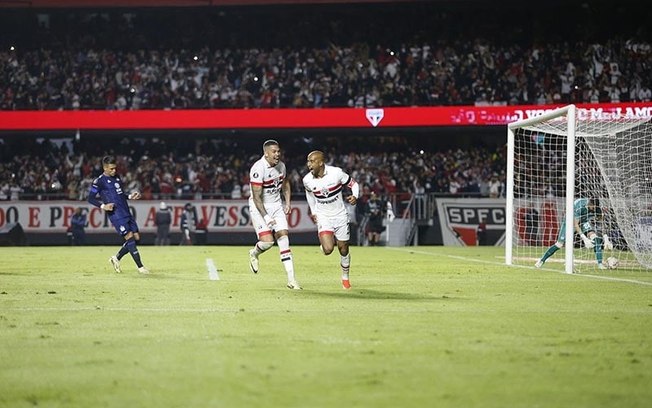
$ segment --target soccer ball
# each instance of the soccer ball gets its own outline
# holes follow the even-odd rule
[[[619,264],[619,260],[617,258],[613,257],[608,257],[607,260],[607,264],[609,269],[615,269],[617,268]]]

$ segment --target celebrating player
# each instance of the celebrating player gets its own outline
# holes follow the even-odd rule
[[[88,202],[108,213],[110,221],[116,230],[124,239],[124,243],[116,255],[110,257],[109,261],[117,273],[122,272],[120,262],[123,256],[130,253],[137,266],[139,274],[148,274],[149,270],[143,266],[137,246],[137,243],[140,239],[138,226],[130,211],[127,199],[140,199],[140,192],[133,192],[126,196],[120,176],[116,175],[117,162],[115,156],[105,156],[102,160],[103,174],[94,180],[90,190]]]
[[[594,198],[579,198],[574,201],[574,229],[580,236],[586,248],[590,249],[594,249],[596,259],[599,269],[608,269],[602,262],[603,258],[603,238],[599,236],[597,232],[596,219],[601,216],[601,210],[598,204],[598,200]],[[541,268],[548,258],[560,249],[564,247],[566,222],[562,222],[557,242],[547,249],[542,258],[535,263],[536,268]],[[606,234],[604,236],[604,244],[607,249],[614,249]]]
[[[348,214],[345,207],[342,192],[343,187],[346,186],[351,189],[352,195],[347,198],[347,202],[352,205],[356,204],[359,193],[359,184],[354,180],[339,167],[325,165],[323,151],[312,151],[307,158],[307,166],[310,172],[304,176],[303,182],[313,221],[317,224],[320,247],[325,255],[331,254],[334,248],[336,239],[340,257],[340,262],[342,273],[342,284],[344,289],[350,289],[349,271],[350,267],[350,256],[348,243],[350,236]]]
[[[287,274],[288,283],[287,288],[300,291],[301,287],[295,279],[292,255],[289,244],[287,216],[291,209],[291,188],[290,183],[286,176],[286,166],[280,159],[280,148],[278,142],[274,140],[266,140],[263,145],[263,156],[253,164],[250,170],[250,177],[251,195],[249,199],[249,206],[252,222],[258,238],[258,242],[249,252],[250,268],[253,273],[257,273],[259,269],[259,255],[267,251],[273,246],[275,237],[279,248],[280,258]]]

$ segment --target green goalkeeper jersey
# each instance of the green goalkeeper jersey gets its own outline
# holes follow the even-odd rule
[[[595,221],[597,216],[599,215],[601,211],[599,207],[596,207],[592,212],[587,206],[590,200],[586,198],[581,198],[574,201],[574,216],[577,220],[580,226],[583,233],[586,233],[591,230],[595,231],[597,226]]]
[[[590,231],[596,231],[597,227],[595,220],[597,213],[598,215],[599,208],[595,207],[595,211],[590,211],[587,206],[589,202],[589,198],[580,198],[575,200],[573,206],[574,210],[573,213],[580,226],[582,233],[586,234]],[[563,242],[565,241],[565,230],[566,226],[564,221],[562,221],[558,236],[558,241]]]

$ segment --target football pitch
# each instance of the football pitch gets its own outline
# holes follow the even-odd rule
[[[533,407],[648,407],[652,398],[652,272],[601,271],[600,275],[566,275],[555,271],[502,265],[502,248],[412,247],[408,248],[352,247],[351,291],[341,289],[338,255],[322,256],[317,247],[292,247],[301,292],[288,290],[277,247],[262,255],[259,274],[249,272],[247,247],[140,247],[140,253],[152,275],[139,275],[130,256],[123,258],[123,274],[115,274],[107,260],[116,247],[36,247],[0,248],[0,407]],[[206,260],[212,260],[218,270],[210,279]]]

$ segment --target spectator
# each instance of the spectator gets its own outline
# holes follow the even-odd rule
[[[639,90],[639,91],[637,96],[639,101],[642,102],[650,102],[652,99],[652,90],[646,85]]]
[[[384,230],[383,222],[387,206],[373,190],[370,194],[369,198],[364,205],[364,215],[369,218],[366,231],[367,235],[367,241],[370,246],[374,246],[379,245],[381,234]]]
[[[70,229],[72,241],[71,244],[75,246],[81,246],[85,244],[85,236],[86,216],[83,211],[82,207],[77,207],[74,212],[71,218],[71,225]]]
[[[195,234],[195,241],[196,245],[206,245],[207,243],[208,224],[206,218],[202,218],[197,224]]]
[[[155,223],[157,230],[155,241],[155,245],[165,246],[170,244],[170,238],[169,236],[170,232],[171,218],[171,214],[168,207],[166,203],[162,201],[159,205],[159,209],[155,215]]]
[[[193,245],[193,239],[195,235],[197,222],[196,223],[197,217],[195,207],[191,203],[187,203],[184,207],[180,222],[180,227],[182,234],[180,245]]]
[[[497,198],[502,196],[503,192],[503,186],[501,182],[500,182],[498,178],[498,174],[494,173],[491,178],[490,182],[489,183],[489,197],[492,198]]]
[[[326,8],[316,17],[300,15],[310,28],[300,36],[291,37],[282,27],[274,26],[284,41],[274,41],[265,22],[241,9],[233,12],[232,24],[219,17],[220,25],[214,24],[216,16],[209,12],[178,11],[197,23],[192,26],[171,25],[168,35],[161,34],[159,17],[144,10],[138,11],[139,24],[124,25],[123,16],[106,14],[102,26],[90,14],[49,16],[54,21],[47,30],[32,25],[33,14],[26,11],[20,23],[0,18],[0,27],[7,27],[8,34],[0,33],[0,38],[22,37],[23,49],[1,53],[0,110],[40,110],[234,108],[282,107],[286,108],[402,106],[423,105],[558,103],[573,100],[574,85],[600,89],[607,98],[611,88],[622,82],[625,88],[649,89],[652,82],[650,66],[650,43],[639,28],[647,28],[648,13],[627,14],[628,25],[617,24],[624,17],[603,6],[592,5],[588,24],[603,24],[599,13],[616,28],[607,39],[589,35],[591,30],[575,30],[577,15],[586,13],[569,5],[565,14],[573,19],[540,39],[526,30],[552,17],[544,10],[526,18],[519,9],[509,10],[498,7],[495,15],[476,15],[459,11],[438,12],[442,5],[411,5],[393,9],[392,15],[370,9],[354,21]],[[253,20],[254,32],[241,37],[233,24],[241,19]],[[495,38],[491,33],[507,22],[520,36]],[[87,32],[80,41],[60,50],[61,45],[80,32]],[[392,25],[396,30],[376,28]],[[453,20],[461,29],[451,29]],[[432,27],[447,27],[443,32]],[[556,12],[556,21],[564,17]]]
[[[488,245],[487,228],[485,217],[481,218],[476,230],[477,240],[476,244],[479,246],[484,246]]]

